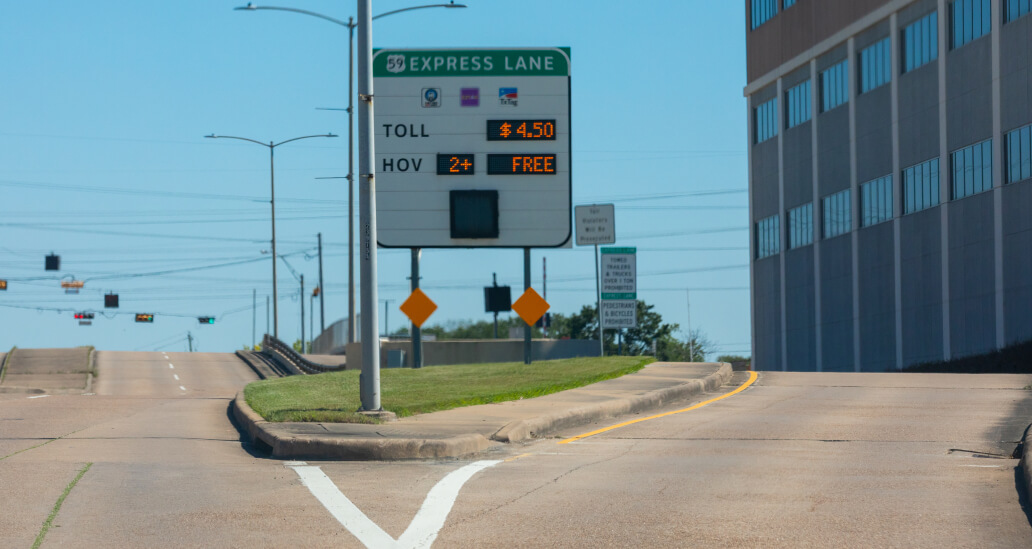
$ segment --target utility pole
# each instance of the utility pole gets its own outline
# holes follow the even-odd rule
[[[361,300],[362,322],[361,335],[362,355],[362,371],[360,379],[361,410],[367,412],[381,411],[380,376],[380,345],[377,321],[377,240],[375,185],[374,100],[372,70],[372,25],[371,0],[357,0],[358,60],[359,140],[359,200]]]
[[[319,284],[318,286],[320,290],[319,296],[320,302],[320,312],[321,328],[320,332],[325,331],[325,318],[324,297],[322,289],[325,288],[323,278],[323,263],[322,244],[321,233],[317,233],[318,241],[319,271]],[[313,337],[314,340],[314,327],[312,327]]]
[[[384,335],[389,336],[389,304],[395,300],[389,299],[384,299],[383,301],[385,305],[385,316]]]
[[[547,258],[543,256],[542,259],[543,276],[542,278],[543,298],[547,303]],[[542,318],[542,334],[547,338],[548,330],[548,312]]]
[[[267,335],[271,332],[269,330],[270,326],[270,305],[269,303],[270,299],[268,295],[266,297],[266,318],[267,322],[266,331],[265,331]]]
[[[304,309],[303,299],[305,294],[304,289],[304,281],[303,274],[300,274],[300,294],[299,296],[300,306],[301,342],[301,353],[303,354],[305,350],[305,336]]]
[[[188,346],[189,352],[193,352],[192,340],[193,341],[192,335],[188,330],[188,342],[189,348]]]
[[[686,288],[687,319],[687,323],[689,340],[689,362],[694,362],[694,340],[691,328],[690,303],[690,290]]]
[[[252,327],[252,351],[256,342],[256,289],[253,289],[253,302]]]

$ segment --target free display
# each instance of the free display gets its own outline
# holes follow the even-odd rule
[[[518,175],[522,174],[535,175],[554,175],[556,171],[556,154],[531,154],[488,154],[488,174],[497,175]]]

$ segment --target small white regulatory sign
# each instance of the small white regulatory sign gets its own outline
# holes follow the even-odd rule
[[[613,204],[597,204],[593,205],[575,206],[576,234],[576,245],[582,245],[615,244],[615,212]]]
[[[604,329],[613,329],[634,328],[637,326],[636,317],[636,300],[603,300],[601,304],[602,306],[602,321]]]

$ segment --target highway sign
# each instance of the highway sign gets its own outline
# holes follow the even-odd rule
[[[636,248],[632,247],[601,248],[601,307],[602,327],[608,329],[633,328],[637,326],[636,317]]]
[[[84,287],[84,281],[78,280],[71,280],[67,281],[61,281],[61,287],[67,289],[76,289]]]
[[[531,326],[539,320],[547,311],[550,307],[548,303],[532,288],[528,288],[524,293],[512,306],[512,310],[516,312],[526,324]]]
[[[601,249],[601,291],[603,300],[624,299],[636,300],[636,248],[630,247]]]
[[[416,288],[399,308],[411,321],[419,329],[438,307],[421,289]]]
[[[576,245],[595,245],[615,243],[615,212],[613,204],[597,204],[593,205],[575,206],[576,240]]]
[[[379,50],[374,53],[375,145],[377,240],[383,247],[558,247],[571,245],[570,96],[570,53],[565,47],[511,49]]]

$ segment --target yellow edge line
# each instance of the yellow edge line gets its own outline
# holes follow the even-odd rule
[[[698,409],[712,403],[732,396],[744,390],[757,380],[758,376],[757,372],[752,371],[748,380],[742,385],[730,392],[720,396],[697,404],[687,408],[663,413],[633,420],[621,423],[579,435],[559,441],[558,444],[567,444],[585,438],[612,430],[645,421],[664,417]]]

